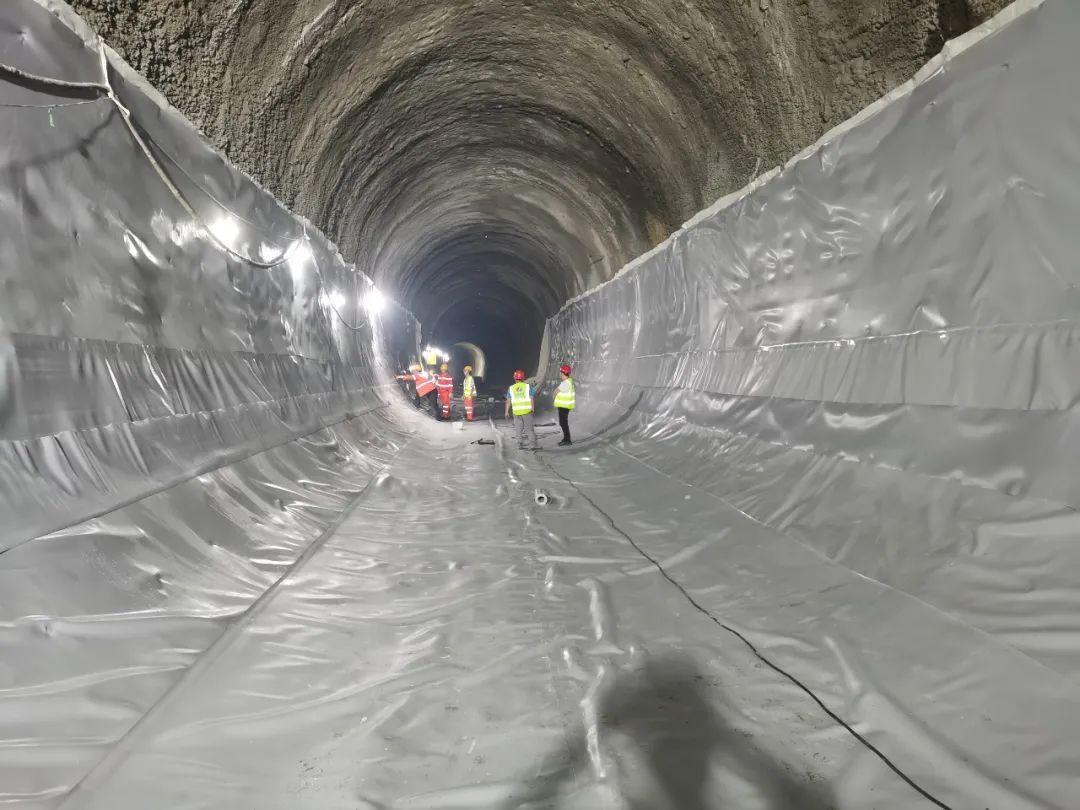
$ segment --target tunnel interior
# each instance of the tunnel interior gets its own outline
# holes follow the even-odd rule
[[[950,38],[989,18],[1006,0],[773,3],[610,0],[590,3],[498,2],[435,2],[268,0],[238,4],[127,3],[120,0],[76,0],[74,8],[239,164],[296,211],[311,218],[358,267],[417,316],[430,343],[473,341],[489,352],[492,380],[506,381],[515,367],[534,372],[544,323],[564,301],[607,279],[626,262],[662,241],[699,209],[799,150],[828,128],[905,79]]]
[[[1071,0],[567,0],[239,0],[10,0],[0,4],[0,684],[0,805],[29,809],[454,810],[855,810],[1072,808],[1080,789],[1080,467],[1080,346],[1078,246],[1080,130],[1076,83],[1080,18]],[[517,367],[528,373],[536,409],[503,419],[506,384]],[[454,383],[401,372],[428,345],[449,358]],[[469,362],[483,378],[475,415],[459,374]]]

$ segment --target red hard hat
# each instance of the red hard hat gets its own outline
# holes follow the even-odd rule
[[[515,370],[513,377],[515,381],[521,381],[525,380],[525,375],[524,371],[520,370]]]
[[[563,364],[560,368],[560,372],[570,377],[572,371],[571,366],[567,364]]]

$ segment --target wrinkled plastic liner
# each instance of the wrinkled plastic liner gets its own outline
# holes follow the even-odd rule
[[[826,810],[830,808],[1073,808],[1080,793],[1080,673],[1076,333],[1080,103],[1075,92],[1080,16],[1066,0],[1021,3],[955,44],[915,79],[784,167],[710,209],[607,284],[571,302],[547,325],[548,369],[570,360],[578,383],[573,446],[518,454],[502,425],[437,426],[412,409],[391,375],[417,351],[419,324],[343,260],[324,237],[231,167],[60,3],[11,0],[0,11],[0,449],[0,801],[19,808],[478,808]]]
[[[648,491],[635,503],[617,483],[622,470],[641,465],[698,496],[727,508],[728,519],[701,526],[696,536],[674,515],[666,530],[705,547],[676,576],[704,605],[731,619],[766,653],[824,699],[918,785],[948,807],[1072,807],[1079,787],[1080,527],[1077,338],[1080,181],[1064,168],[1080,161],[1080,99],[1074,91],[1080,16],[1071,2],[1017,3],[987,26],[951,44],[919,76],[785,166],[698,216],[656,250],[589,294],[570,302],[548,323],[549,367],[572,362],[585,421],[600,449],[588,455],[607,472],[596,501],[633,534],[675,504]]]

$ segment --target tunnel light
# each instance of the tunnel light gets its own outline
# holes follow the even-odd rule
[[[369,314],[373,316],[382,312],[386,305],[386,298],[377,287],[372,287],[364,297],[363,303]]]
[[[232,217],[223,215],[215,220],[209,227],[214,237],[221,242],[231,247],[234,245],[240,234],[240,227],[238,222]]]
[[[451,356],[446,351],[438,347],[428,344],[424,349],[421,356],[425,363],[434,364],[436,361],[449,362]]]
[[[325,307],[329,306],[335,309],[339,309],[344,306],[346,300],[344,294],[338,291],[328,293],[324,291],[319,296],[319,301],[321,305]]]
[[[294,283],[298,285],[303,278],[308,264],[315,256],[305,239],[294,246],[289,255],[288,263]]]

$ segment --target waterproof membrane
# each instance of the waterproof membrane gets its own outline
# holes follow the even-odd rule
[[[1075,92],[1080,13],[1068,0],[1022,2],[945,50],[919,76],[782,168],[716,205],[608,283],[569,303],[548,323],[546,369],[575,365],[574,446],[557,448],[557,429],[540,419],[541,453],[521,452],[500,420],[453,429],[414,410],[391,376],[418,348],[418,323],[342,259],[328,240],[232,168],[60,3],[13,0],[0,7],[0,779],[0,805],[24,808],[551,808],[582,809],[1075,808],[1080,790],[1080,532],[1075,411],[1077,396],[1080,98]]]

